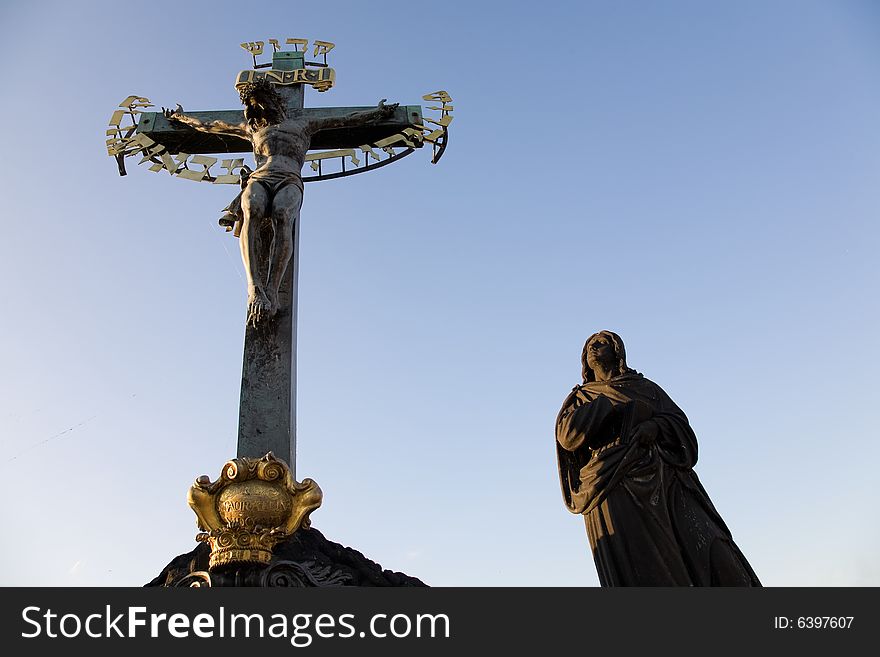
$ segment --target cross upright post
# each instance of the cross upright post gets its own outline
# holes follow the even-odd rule
[[[296,447],[296,348],[297,326],[297,293],[299,238],[299,221],[295,221],[293,229],[293,252],[279,292],[279,311],[274,321],[253,325],[247,322],[244,344],[237,445],[237,457],[259,458],[269,452],[286,461],[295,477]],[[273,56],[273,70],[288,71],[303,68],[304,52],[276,52]],[[304,85],[288,85],[279,88],[278,91],[284,98],[290,111],[304,108]]]

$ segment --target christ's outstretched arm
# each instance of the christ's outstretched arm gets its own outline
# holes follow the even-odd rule
[[[205,123],[196,118],[183,113],[183,108],[178,104],[176,110],[172,110],[162,107],[163,116],[169,120],[181,123],[203,132],[239,137],[250,141],[250,136],[244,123],[233,125],[220,120],[216,120]]]
[[[315,119],[309,121],[309,127],[314,131],[325,129],[352,127],[362,125],[392,116],[399,104],[395,103],[390,105],[385,105],[385,99],[382,99],[375,109],[356,112],[340,117],[331,117]]]

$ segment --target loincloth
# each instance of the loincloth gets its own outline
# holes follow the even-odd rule
[[[249,175],[248,184],[255,182],[261,183],[267,190],[273,196],[288,185],[295,185],[302,193],[303,189],[303,183],[301,177],[297,172],[258,168],[258,169]]]
[[[299,174],[291,171],[282,171],[267,169],[258,169],[252,172],[243,171],[241,182],[242,190],[224,210],[224,214],[218,222],[228,231],[234,231],[235,237],[239,236],[244,218],[241,202],[244,191],[252,181],[260,183],[268,193],[270,200],[282,189],[288,185],[294,185],[303,193],[303,183]]]

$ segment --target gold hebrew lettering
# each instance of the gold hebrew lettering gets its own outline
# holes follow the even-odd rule
[[[299,52],[298,46],[302,46],[304,52],[307,48],[308,44],[308,39],[288,38],[286,40],[286,44],[294,45],[295,51]]]
[[[356,155],[356,152],[352,149],[342,149],[337,150],[314,153],[306,155],[305,160],[313,162],[312,169],[317,170],[316,164],[313,163],[318,160],[330,159],[338,157],[349,157],[355,166],[359,166],[360,162]]]
[[[114,111],[109,122],[109,125],[119,127],[121,124],[122,120],[128,113],[124,110],[121,109]]]
[[[227,173],[216,176],[214,180],[214,184],[235,184],[239,183],[241,179],[239,174],[235,173],[236,169],[240,169],[244,167],[244,162],[243,158],[236,158],[234,159],[225,159],[221,161],[220,167],[227,170]]]
[[[106,144],[108,155],[115,156],[125,151],[128,146],[128,140],[124,138],[119,138],[115,139],[110,139],[106,140]]]
[[[268,39],[268,42],[272,45],[273,49],[273,52],[278,52],[279,48],[280,50],[280,45],[278,40],[276,39]]]
[[[429,123],[446,127],[450,124],[453,119],[452,115],[443,115],[439,120],[435,120],[428,118],[423,118],[424,123]]]
[[[372,149],[371,145],[362,145],[358,147],[364,154],[366,162],[369,163],[369,158],[372,157],[375,161],[380,161],[381,159]]]
[[[313,56],[325,55],[328,53],[335,47],[335,44],[330,42],[315,40],[314,43],[314,47]]]
[[[210,177],[209,171],[211,167],[218,161],[217,158],[200,155],[195,155],[188,161],[184,161],[186,168],[178,172],[178,176],[195,181],[201,181],[207,177]],[[203,166],[204,170],[192,170],[188,168],[190,164]]]
[[[136,115],[141,111],[134,108],[152,106],[147,98],[130,95],[119,104],[120,109],[114,111],[109,121],[109,128],[105,132],[106,136],[111,137],[105,141],[108,154],[114,156],[121,154],[129,155],[137,151],[125,152],[130,150],[129,138],[135,130],[137,124]],[[123,126],[123,122],[127,116],[131,122]]]
[[[166,168],[166,160],[170,160],[170,164],[174,164],[173,159],[171,159],[167,152],[160,152],[156,154],[156,158],[157,158],[149,168],[150,171],[154,172],[158,172]],[[141,162],[142,164],[144,160],[154,161],[150,158],[146,157]],[[172,174],[176,167],[169,169]]]
[[[375,142],[374,145],[383,149],[387,153],[393,153],[393,151],[389,151],[390,147],[396,144],[403,144],[411,148],[415,148],[417,145],[406,139],[405,135],[399,133]]]
[[[138,133],[128,140],[128,146],[131,147],[131,155],[141,152],[144,156],[138,164],[142,164],[146,161],[150,160],[153,156],[157,155],[164,151],[164,147],[154,141],[142,133]]]
[[[157,172],[164,170],[168,171],[170,175],[174,175],[177,171],[185,165],[189,154],[183,153],[176,154],[177,158],[176,160],[163,148],[163,152],[157,154],[161,162],[155,162],[149,169],[150,171]]]
[[[383,148],[383,150],[388,146],[394,143],[396,143],[402,140],[403,136],[399,134],[395,134],[391,136],[375,142],[374,145],[376,147]]]
[[[435,130],[428,134],[423,136],[423,140],[432,143],[436,143],[438,139],[447,132],[443,130]]]
[[[439,101],[443,103],[451,102],[453,100],[446,91],[442,90],[427,94],[423,96],[423,100],[428,101]]]
[[[122,132],[116,129],[110,129],[106,130],[106,135],[110,138],[105,141],[108,150],[108,154],[115,155],[120,150],[119,146],[124,147],[128,140],[124,136]]]
[[[419,129],[409,127],[402,130],[401,132],[405,135],[415,139],[418,141],[421,140],[423,131]]]
[[[454,119],[451,113],[454,108],[451,104],[452,98],[446,91],[441,90],[422,96],[425,101],[440,101],[442,106],[428,106],[427,109],[441,112],[441,116],[438,120],[426,117],[422,118],[423,124],[414,126],[423,131],[420,141],[432,144],[435,148],[435,153],[439,141],[446,133],[446,129]],[[429,124],[440,127],[438,129],[432,129],[426,125]]]
[[[128,156],[137,152],[137,147],[132,148],[132,142],[130,138],[125,136],[121,131],[115,133],[116,136],[106,140],[106,144],[108,155],[113,156],[121,154]],[[115,132],[108,129],[107,134],[110,135]]]
[[[109,155],[115,155],[124,150],[127,142],[127,136],[120,125],[125,114],[124,110],[117,110],[112,116],[109,122],[109,128],[105,130],[105,136],[111,137],[105,141]],[[134,129],[134,124],[125,129],[130,132]]]
[[[130,139],[130,143],[135,146],[146,148],[151,147],[157,143],[143,133],[138,133]]]
[[[138,107],[153,107],[148,98],[132,95],[129,96],[120,103],[118,107],[124,107],[133,110]]]
[[[255,57],[262,54],[264,47],[265,43],[262,41],[258,41],[254,42],[250,42],[240,43],[241,47],[247,51]]]

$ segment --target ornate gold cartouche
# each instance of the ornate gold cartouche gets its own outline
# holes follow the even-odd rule
[[[322,504],[322,492],[317,483],[308,478],[299,483],[295,481],[288,466],[270,452],[260,459],[242,457],[227,461],[218,480],[212,483],[207,475],[200,476],[189,490],[188,501],[196,516],[200,531],[195,540],[209,543],[211,550],[209,569],[236,563],[253,563],[266,564],[270,562],[275,545],[289,537],[299,529],[309,527],[309,514]]]

